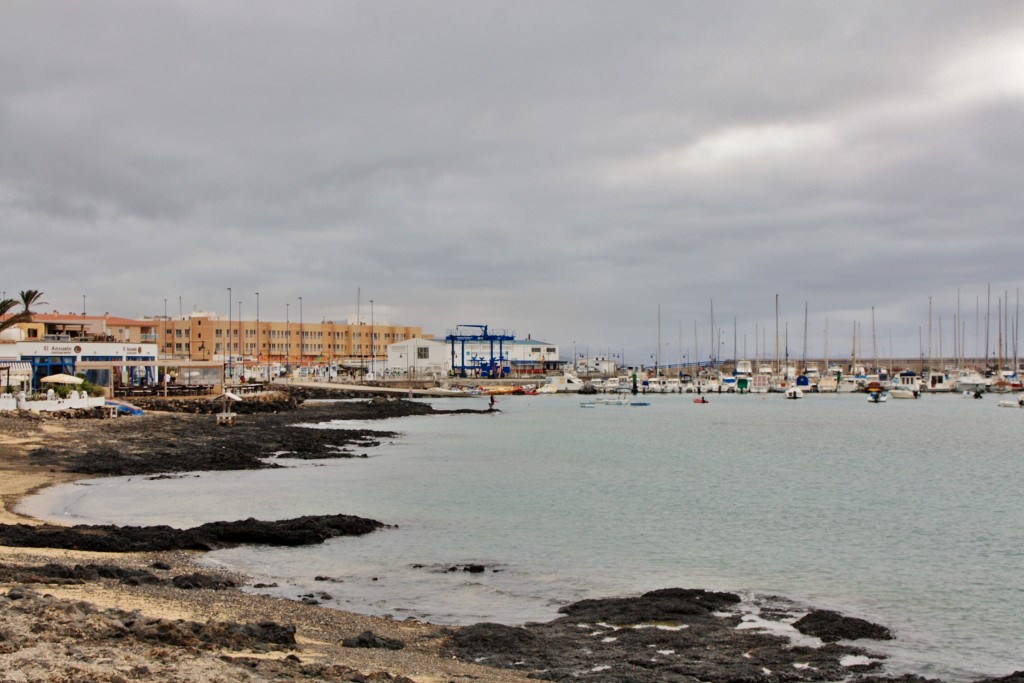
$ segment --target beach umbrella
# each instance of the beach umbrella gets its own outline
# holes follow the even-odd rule
[[[85,381],[81,378],[63,373],[56,374],[41,378],[39,382],[46,383],[69,384],[80,384]]]

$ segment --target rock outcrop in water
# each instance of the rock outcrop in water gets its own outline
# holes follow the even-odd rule
[[[802,633],[820,638],[824,642],[837,642],[841,640],[873,639],[878,640],[892,640],[893,636],[890,630],[883,626],[875,624],[859,618],[845,616],[835,611],[823,610],[814,610],[793,624],[794,628]]]
[[[463,628],[451,635],[451,655],[521,671],[534,678],[556,681],[578,679],[607,683],[704,682],[725,683],[764,681],[833,681],[846,679],[854,673],[874,670],[881,666],[880,658],[868,658],[862,648],[828,643],[818,648],[794,646],[788,638],[754,629],[737,629],[743,618],[735,609],[741,598],[733,594],[687,589],[668,589],[649,592],[639,597],[585,600],[561,608],[564,616],[547,623],[515,627],[486,623]]]
[[[162,525],[145,527],[106,525],[81,525],[70,527],[56,526],[0,525],[0,544],[11,546],[58,548],[102,552],[135,552],[181,550],[195,550],[206,551],[245,544],[283,546],[297,546],[317,544],[334,537],[366,534],[386,525],[378,521],[347,515],[317,515],[277,521],[262,521],[253,519],[231,522],[215,522],[184,530]]]

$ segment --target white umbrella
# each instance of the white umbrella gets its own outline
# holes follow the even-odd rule
[[[85,381],[81,378],[62,373],[51,375],[40,379],[40,382],[45,383],[70,384],[80,384]]]

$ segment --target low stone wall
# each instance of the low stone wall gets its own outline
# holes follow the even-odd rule
[[[15,394],[0,394],[0,411],[9,411],[24,410],[40,412],[57,412],[75,409],[89,409],[103,406],[105,402],[104,397],[87,397],[82,391],[82,396],[64,399],[57,398],[50,400],[31,400],[19,399]]]

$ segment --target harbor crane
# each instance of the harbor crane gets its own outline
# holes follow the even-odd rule
[[[503,349],[505,342],[514,341],[515,335],[506,331],[490,331],[488,325],[476,324],[459,324],[455,330],[450,330],[445,339],[450,345],[452,373],[464,378],[477,371],[480,377],[491,378],[499,378],[509,373],[509,368],[503,361],[507,359]],[[487,356],[473,355],[467,359],[466,352],[466,342],[481,345],[486,344],[488,348]],[[473,334],[463,328],[472,328],[480,331]],[[497,345],[497,355],[495,355],[495,345]],[[457,344],[460,350],[456,354]]]

